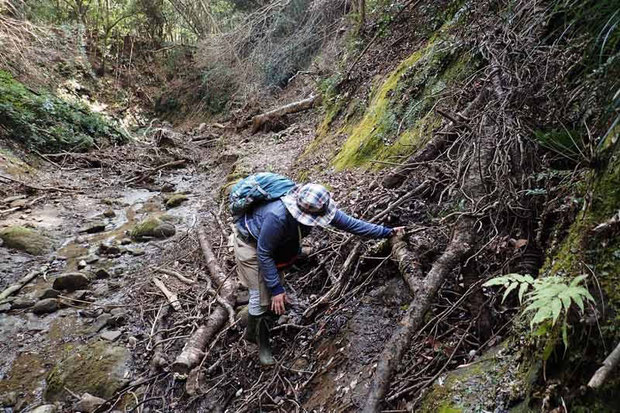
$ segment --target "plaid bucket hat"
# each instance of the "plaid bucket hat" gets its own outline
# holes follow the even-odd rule
[[[337,206],[331,199],[329,191],[321,185],[315,184],[306,184],[295,188],[281,199],[287,209],[296,220],[302,224],[308,226],[319,226],[323,227],[328,226],[334,217],[337,211]]]

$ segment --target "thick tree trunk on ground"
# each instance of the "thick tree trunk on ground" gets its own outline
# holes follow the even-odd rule
[[[377,413],[389,387],[391,377],[410,344],[414,334],[422,325],[426,311],[428,310],[445,278],[452,270],[465,256],[470,249],[473,241],[473,237],[469,220],[464,220],[455,233],[451,242],[442,255],[435,263],[421,285],[400,325],[387,343],[380,357],[367,399],[362,411],[366,413]]]
[[[192,335],[185,345],[181,353],[176,359],[172,366],[173,371],[182,374],[188,374],[191,369],[199,364],[204,354],[204,351],[210,341],[225,324],[228,319],[229,312],[225,306],[218,305],[211,313],[208,317],[205,324],[199,327]],[[223,271],[217,262],[215,255],[203,229],[201,227],[198,233],[200,242],[207,264],[208,269],[211,276],[219,288],[218,296],[231,307],[235,300],[236,285],[234,277],[227,276]]]
[[[405,236],[395,236],[390,239],[392,254],[398,265],[399,270],[403,278],[408,285],[414,298],[417,296],[424,280],[424,276],[421,267],[419,255],[417,250],[410,250],[404,237]]]
[[[320,95],[312,96],[306,99],[288,104],[275,109],[253,117],[252,120],[252,127],[251,131],[253,134],[257,132],[268,122],[272,122],[287,114],[294,113],[309,109],[320,103]]]

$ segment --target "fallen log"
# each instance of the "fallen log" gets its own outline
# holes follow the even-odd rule
[[[620,363],[620,342],[613,351],[609,355],[604,361],[602,366],[597,370],[588,383],[588,387],[596,389],[600,387],[604,383],[607,378],[612,372]]]
[[[424,279],[423,273],[421,267],[419,253],[415,250],[410,250],[403,234],[391,237],[390,240],[393,259],[397,262],[399,270],[403,278],[409,287],[414,298],[417,296]]]
[[[320,95],[315,95],[303,100],[287,104],[278,108],[253,117],[251,121],[252,125],[251,132],[253,134],[257,132],[268,122],[272,122],[287,114],[294,113],[309,109],[320,103]]]
[[[217,301],[220,305],[216,306],[209,315],[205,323],[198,328],[192,335],[186,343],[181,353],[177,357],[172,366],[172,370],[181,375],[187,375],[193,367],[197,366],[201,361],[205,350],[209,342],[225,324],[228,319],[235,299],[236,285],[234,278],[226,275],[218,264],[214,253],[210,243],[203,229],[199,227],[198,234],[199,240],[207,265],[208,270],[211,277],[219,287],[216,297],[221,297]]]
[[[380,357],[367,399],[362,411],[366,413],[374,413],[379,411],[381,403],[389,387],[391,377],[410,344],[414,334],[422,325],[425,314],[430,307],[438,290],[442,284],[446,276],[464,257],[471,247],[473,237],[470,225],[461,225],[453,237],[451,242],[442,255],[435,263],[417,290],[417,294],[411,303],[407,312],[396,331],[385,346]],[[413,270],[414,274],[419,272],[419,267]]]

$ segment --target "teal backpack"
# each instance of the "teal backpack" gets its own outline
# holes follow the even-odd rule
[[[296,186],[295,182],[288,178],[278,174],[267,172],[262,172],[251,175],[243,179],[234,185],[231,190],[229,199],[230,203],[230,212],[235,220],[242,216],[258,204],[278,199],[285,195]]]

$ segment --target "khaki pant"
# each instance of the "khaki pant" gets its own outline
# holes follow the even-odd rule
[[[237,266],[237,271],[240,282],[250,291],[250,299],[249,306],[250,314],[258,315],[264,312],[269,308],[271,296],[262,276],[259,269],[256,246],[250,243],[246,243],[239,235],[235,227],[233,232],[232,239],[233,248]],[[264,307],[260,310],[258,307]]]

